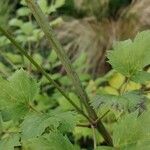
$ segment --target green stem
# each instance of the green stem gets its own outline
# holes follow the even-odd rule
[[[71,62],[67,56],[63,48],[60,43],[57,39],[51,27],[50,26],[48,21],[44,14],[35,0],[26,0],[27,3],[37,22],[40,26],[48,40],[51,45],[56,52],[64,67],[65,67],[66,71],[71,79],[76,90],[76,93],[80,99],[81,103],[82,101],[89,115],[89,119],[90,118],[93,120],[97,120],[98,117],[92,107],[90,106],[89,99],[83,87],[77,74],[73,68],[71,64]],[[112,140],[108,132],[105,128],[100,119],[97,124],[98,131],[101,133],[108,145],[113,145]]]
[[[96,137],[95,128],[92,124],[91,126],[93,135],[93,143],[94,147],[93,145],[94,149],[95,150],[96,150],[97,146],[97,142]]]
[[[64,97],[68,100],[70,104],[72,104],[76,110],[89,120],[90,120],[88,116],[73,102],[60,86],[51,78],[39,64],[35,62],[33,58],[27,53],[27,51],[22,48],[14,39],[11,35],[0,26],[0,30],[11,42],[27,59],[40,71],[41,71],[42,74],[47,78],[49,82],[53,84]]]
[[[83,102],[87,110],[88,113],[89,111],[91,115],[90,109],[89,100],[86,93],[85,92],[77,74],[74,70],[71,64],[71,62],[67,56],[59,41],[57,39],[54,33],[51,28],[47,19],[40,8],[38,4],[33,0],[26,0],[27,3],[37,22],[40,26],[48,40],[51,45],[55,51],[56,51],[57,55],[61,61],[74,85],[76,90],[76,93],[79,97],[81,101],[82,102]]]

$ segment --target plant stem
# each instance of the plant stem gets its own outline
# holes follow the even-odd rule
[[[98,117],[92,107],[90,106],[89,99],[83,87],[77,74],[73,68],[71,64],[71,62],[67,56],[64,49],[63,48],[60,43],[57,39],[51,27],[50,26],[48,21],[44,14],[35,0],[26,0],[27,3],[37,22],[40,26],[48,40],[51,45],[55,51],[56,51],[57,55],[61,61],[67,72],[76,90],[76,93],[80,99],[80,100],[84,105],[89,115],[89,118],[91,118],[91,120],[97,120]],[[100,132],[107,143],[107,144],[111,146],[113,145],[112,140],[108,132],[105,128],[100,119],[97,124],[97,128],[99,132]]]
[[[93,143],[94,147],[93,145],[94,149],[95,150],[96,150],[97,146],[97,142],[96,137],[95,128],[92,124],[91,126],[93,135]]]
[[[84,90],[82,85],[77,74],[74,70],[71,64],[71,62],[67,56],[59,41],[57,39],[51,28],[47,19],[40,8],[38,4],[33,0],[26,0],[27,3],[37,22],[40,26],[48,40],[51,45],[56,52],[58,57],[61,61],[69,76],[72,81],[74,86],[76,90],[76,94],[78,95],[80,99],[84,104],[87,110],[89,108],[88,113],[90,110],[88,102],[89,101],[87,95]]]
[[[101,133],[101,134],[106,142],[108,146],[113,146],[113,142],[111,137],[109,133],[106,129],[101,120],[97,120],[99,121],[97,122],[96,127],[99,133]]]
[[[95,121],[95,123],[98,122],[98,121],[103,119],[110,111],[110,109],[107,111]]]
[[[127,86],[130,81],[130,78],[126,77],[125,82],[121,87],[120,92],[121,95],[123,95],[126,91]]]
[[[39,64],[35,62],[33,58],[27,53],[27,51],[22,48],[14,39],[11,35],[0,26],[0,30],[11,42],[27,59],[40,71],[41,71],[42,74],[47,78],[49,82],[53,84],[57,89],[66,99],[67,100],[68,100],[70,104],[72,104],[76,110],[89,120],[91,121],[87,115],[73,102],[61,87],[51,78]]]

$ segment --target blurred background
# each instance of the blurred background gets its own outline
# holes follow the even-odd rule
[[[137,32],[145,29],[149,28],[150,22],[150,0],[85,0],[38,0],[41,6],[44,11],[48,16],[51,23],[57,35],[72,61],[74,62],[81,56],[86,55],[84,66],[82,67],[82,71],[86,73],[90,73],[93,78],[103,75],[111,69],[109,65],[107,64],[106,55],[107,50],[111,49],[112,44],[114,41],[123,40],[134,37]],[[0,22],[9,28],[16,35],[18,40],[25,46],[30,45],[31,49],[35,49],[30,53],[35,53],[41,46],[41,51],[47,58],[49,51],[48,45],[45,39],[41,34],[38,39],[32,38],[33,34],[37,34],[35,29],[37,28],[34,23],[34,20],[30,14],[29,10],[25,7],[23,1],[15,0],[13,1],[13,5],[11,0],[1,0],[0,5]],[[1,38],[0,43],[1,46],[4,45],[3,38]],[[32,37],[27,39],[28,34]],[[31,43],[36,43],[37,48],[33,47],[36,45]],[[63,72],[63,67],[59,70]],[[27,24],[20,25],[25,22]],[[24,31],[26,27],[26,31]]]
[[[133,39],[138,32],[150,28],[150,0],[37,0],[41,8],[48,17],[50,24],[55,31],[58,38],[62,44],[72,62],[73,66],[76,70],[89,97],[92,99],[96,94],[104,92],[115,95],[119,95],[119,91],[122,85],[125,81],[125,77],[113,70],[107,62],[107,58],[106,57],[107,51],[111,49],[114,42],[128,39],[129,38]],[[64,69],[58,59],[56,54],[47,41],[43,33],[37,24],[30,11],[23,0],[0,0],[0,24],[12,34],[22,47],[26,49],[31,56],[41,65],[42,65],[47,73],[51,74],[52,78],[61,86],[67,90],[71,99],[79,105],[78,97],[73,93],[73,89]],[[36,77],[40,83],[41,87],[39,95],[35,99],[34,104],[37,110],[42,111],[59,107],[65,110],[73,110],[72,106],[66,101],[64,101],[65,98],[59,94],[57,90],[51,85],[47,81],[36,68],[32,66],[30,62],[11,45],[9,41],[0,33],[0,76],[7,78],[16,70],[20,68],[23,68]],[[90,129],[77,127],[76,128],[73,134],[75,138],[72,138],[83,148],[92,147],[92,133]],[[127,91],[137,90],[143,88],[139,83],[129,82],[127,86]],[[115,119],[114,114],[110,114],[104,121],[110,130]],[[99,142],[103,142],[102,138],[98,134]],[[106,110],[101,110],[102,115]],[[149,82],[146,86],[150,87]]]

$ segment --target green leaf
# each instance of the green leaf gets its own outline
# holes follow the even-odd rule
[[[65,132],[71,132],[75,126],[76,124],[76,115],[74,113],[70,112],[54,112],[56,111],[45,114],[33,114],[26,117],[21,126],[22,132],[22,138],[24,139],[28,139],[37,137],[41,135],[45,132],[46,129],[49,130],[53,131],[58,130],[64,133]]]
[[[45,136],[33,139],[26,142],[25,145],[28,149],[37,150],[75,150],[75,148],[68,139],[68,138],[59,133],[55,132],[51,132],[51,133]]]
[[[48,9],[48,5],[47,0],[38,0],[38,3],[40,7],[44,13],[47,13]]]
[[[9,44],[10,42],[6,37],[2,36],[0,38],[0,45],[1,47]]]
[[[58,8],[65,4],[65,0],[56,0],[55,5],[57,8]]]
[[[65,0],[55,0],[54,3],[52,3],[48,10],[48,13],[50,13],[54,12],[59,8],[65,4]]]
[[[137,56],[137,62],[138,64],[141,60],[141,64],[143,68],[144,67],[150,64],[150,58],[149,60],[150,56],[150,30],[146,30],[148,31],[145,31],[138,33],[136,37],[135,38],[134,43],[135,57]],[[139,61],[138,59],[139,57],[140,59]]]
[[[123,150],[133,150],[137,148],[139,150],[140,150],[140,147],[143,150],[143,148],[146,150],[147,150],[146,148],[150,147],[150,128],[149,123],[150,125],[150,119],[149,112],[145,112],[141,115],[138,118],[138,113],[136,112],[134,113],[132,113],[125,116],[120,120],[118,122],[115,126],[114,128],[113,135],[113,139],[114,147],[117,147]],[[144,144],[148,143],[147,144],[147,145]]]
[[[17,15],[20,16],[27,16],[31,13],[29,9],[26,7],[22,7],[21,9],[20,7],[17,11]]]
[[[32,23],[30,22],[25,22],[27,23],[23,23],[23,25],[21,27],[22,32],[26,35],[31,35],[33,33],[34,27]]]
[[[34,115],[30,115],[26,117],[21,126],[22,132],[22,139],[24,140],[34,138],[42,135],[46,129],[47,128],[49,127],[50,129],[55,130],[58,128],[59,124],[59,120],[56,118],[52,116],[39,114],[32,114]]]
[[[148,81],[150,81],[150,73],[144,71],[140,71],[136,73],[132,76],[131,80],[136,82],[139,83],[144,83]]]
[[[22,61],[22,59],[20,55],[19,54],[15,54],[8,52],[3,54],[5,55],[4,56],[13,63],[16,64],[23,62]]]
[[[139,129],[139,124],[137,122],[137,113],[133,113],[133,114],[125,116],[123,119],[119,120],[118,124],[115,127],[113,133],[114,131],[113,136],[113,142],[116,147],[122,146],[136,141],[139,140],[139,139],[141,135],[141,131]]]
[[[0,94],[0,100],[1,108],[10,110],[11,114],[16,118],[23,116],[25,115],[22,115],[29,111],[29,106],[28,106],[33,99],[34,101],[34,98],[38,92],[39,88],[38,85],[35,80],[32,79],[23,69],[17,71],[7,80],[0,80],[1,91]]]
[[[150,64],[150,41],[150,30],[139,33],[138,35],[137,35],[134,41],[128,40],[120,42],[118,42],[113,46],[113,50],[108,53],[108,56],[109,62],[115,70],[116,70],[126,76],[129,77],[133,76],[136,72],[141,71],[145,66]]]
[[[145,98],[145,97],[138,92],[136,91],[132,91],[134,92],[129,92],[125,93],[122,95],[117,96],[115,95],[105,94],[97,95],[92,102],[92,104],[91,104],[94,108],[95,109],[96,109],[104,105],[106,107],[110,108],[114,108],[118,110],[128,110],[133,111],[138,108],[142,108]]]
[[[0,150],[14,150],[15,145],[16,146],[20,146],[21,145],[19,141],[20,137],[19,134],[13,134],[11,135],[10,135],[7,137],[0,140]]]
[[[20,20],[16,18],[12,19],[9,21],[9,24],[10,26],[21,27],[23,24],[22,20]]]
[[[58,129],[63,133],[70,132],[72,132],[76,125],[78,121],[78,118],[76,117],[78,117],[76,113],[69,111],[67,112],[61,113],[61,112],[57,114],[56,113],[56,118],[57,116],[60,120],[60,125]]]
[[[51,63],[55,63],[57,59],[57,55],[55,51],[53,50],[52,50],[48,58],[48,59]]]
[[[135,143],[131,144],[121,147],[121,150],[149,150],[150,148],[150,140],[142,141],[143,140],[140,141],[135,144],[133,144]]]
[[[16,71],[8,80],[10,84],[10,88],[13,88],[14,92],[14,94],[12,95],[14,98],[14,99],[24,102],[28,102],[32,101],[38,92],[39,90],[39,86],[35,80],[28,75],[28,73],[26,73],[23,69],[19,69],[21,70]]]

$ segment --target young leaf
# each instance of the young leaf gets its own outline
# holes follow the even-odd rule
[[[120,42],[117,42],[113,47],[113,51],[110,51],[108,54],[109,63],[111,64],[114,69],[126,76],[129,77],[133,76],[136,72],[140,71],[146,66],[150,64],[150,41],[150,30],[139,33],[138,35],[137,35],[134,41],[128,40]]]
[[[29,108],[29,104],[34,98],[38,92],[39,88],[38,85],[35,80],[32,79],[25,71],[21,69],[22,70],[17,71],[7,80],[0,80],[0,85],[1,89],[0,96],[1,109],[6,109],[6,108],[11,111],[11,113],[15,116],[13,116],[14,118],[23,117],[26,112],[28,112]]]
[[[17,10],[17,15],[20,16],[26,16],[30,15],[31,12],[30,11],[27,7],[23,7]]]
[[[126,76],[130,76],[130,74],[134,71],[136,70],[134,69],[137,69],[132,66],[136,63],[136,59],[134,57],[133,46],[132,42],[131,40],[127,40],[125,41],[117,42],[115,45],[114,43],[113,50],[109,52],[107,58],[108,56],[109,62],[115,70],[116,70],[122,74]],[[133,58],[131,58],[132,56]]]

